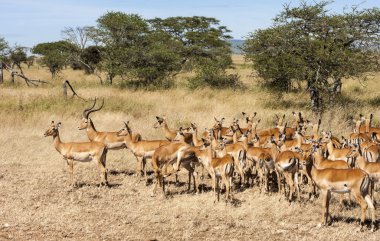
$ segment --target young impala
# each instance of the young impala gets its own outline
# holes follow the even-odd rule
[[[74,186],[73,169],[73,161],[88,162],[93,161],[97,162],[101,175],[101,185],[108,185],[107,176],[106,162],[107,148],[103,143],[99,142],[62,142],[59,135],[59,128],[62,124],[60,122],[56,124],[52,121],[51,125],[46,131],[44,135],[45,137],[49,136],[53,136],[54,144],[55,149],[61,154],[66,161],[68,170],[68,174],[71,186]]]
[[[174,140],[177,135],[177,131],[173,131],[169,128],[167,122],[166,123],[166,118],[167,117],[163,116],[162,117],[156,116],[157,121],[154,125],[154,128],[162,128],[164,131],[164,135],[166,139],[170,141]],[[192,135],[189,133],[183,133],[185,137],[185,142],[189,144],[192,144]]]
[[[146,166],[146,161],[148,158],[151,159],[155,150],[159,147],[163,145],[167,145],[171,142],[167,140],[146,140],[134,141],[132,137],[133,137],[133,133],[130,127],[129,126],[129,121],[123,123],[125,124],[125,125],[123,129],[122,129],[118,132],[118,136],[120,136],[124,138],[124,142],[128,149],[130,149],[132,152],[136,157],[137,158],[142,159],[138,162],[138,166],[140,164],[142,164],[136,168],[139,169],[144,172],[144,176],[146,183],[147,181]]]

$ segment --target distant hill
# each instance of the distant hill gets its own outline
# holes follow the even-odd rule
[[[231,44],[231,48],[233,53],[236,54],[242,54],[242,52],[240,48],[241,47],[242,47],[245,41],[246,40],[232,39],[234,40],[229,40],[229,41]]]

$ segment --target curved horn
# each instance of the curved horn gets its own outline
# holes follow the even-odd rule
[[[96,109],[92,109],[87,112],[87,119],[91,113],[98,111],[102,109],[104,105],[104,100],[103,98],[102,103],[100,107]]]
[[[82,116],[85,118],[89,117],[88,116],[86,112],[91,110],[95,107],[96,101],[97,100],[95,96],[94,102],[92,106],[93,107],[88,108],[83,111]]]

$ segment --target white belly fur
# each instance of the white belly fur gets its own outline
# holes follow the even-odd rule
[[[329,188],[331,192],[340,193],[349,193],[351,191],[349,187],[344,185],[346,184],[343,182],[340,183],[336,183],[335,185],[330,186],[330,188]]]
[[[87,152],[83,152],[79,153],[73,153],[73,155],[72,155],[74,160],[82,162],[88,162],[93,160],[93,155],[92,157],[91,153]]]
[[[106,144],[108,149],[111,150],[109,149],[113,150],[117,150],[125,148],[125,146],[124,142],[115,142],[113,143],[108,143]]]

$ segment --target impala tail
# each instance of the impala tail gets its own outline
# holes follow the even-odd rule
[[[364,198],[369,192],[370,187],[371,189],[372,182],[371,177],[370,179],[369,175],[366,175],[363,180],[360,187],[360,191]]]
[[[233,176],[234,170],[234,165],[233,163],[229,163],[225,165],[225,172],[227,175],[228,176]]]
[[[298,159],[293,157],[294,158],[291,158],[287,164],[283,163],[279,164],[280,167],[285,171],[289,170],[296,166],[298,163]]]
[[[242,150],[239,152],[239,154],[238,158],[239,158],[240,165],[244,167],[246,163],[246,151]]]

